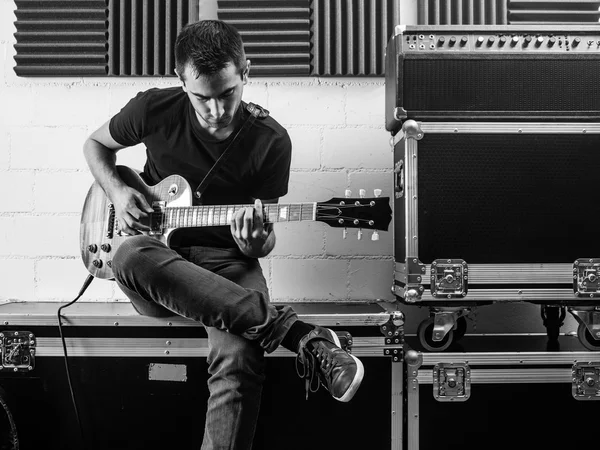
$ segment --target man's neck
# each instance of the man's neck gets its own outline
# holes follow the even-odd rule
[[[195,112],[196,117],[201,127],[205,133],[218,140],[223,140],[227,138],[235,129],[238,123],[239,115],[236,113],[234,118],[230,124],[225,128],[219,128],[209,127],[199,114]]]

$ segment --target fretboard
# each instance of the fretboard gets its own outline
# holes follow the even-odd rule
[[[167,207],[160,213],[153,213],[154,219],[161,223],[162,228],[174,228],[220,226],[229,225],[230,222],[235,212],[244,207],[252,207],[253,205],[208,205],[204,206],[174,207]],[[316,216],[316,203],[297,203],[293,204],[263,204],[264,223],[289,222],[305,221],[307,220],[314,221]]]

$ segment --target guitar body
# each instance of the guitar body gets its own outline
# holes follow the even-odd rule
[[[114,217],[114,210],[102,187],[95,181],[90,188],[85,200],[81,218],[80,231],[80,247],[82,259],[88,271],[95,277],[103,279],[113,279],[112,264],[112,258],[122,242],[131,236],[118,234],[118,225]],[[139,191],[146,199],[150,206],[154,206],[159,202],[164,202],[164,206],[180,206],[184,207],[192,205],[192,191],[186,180],[178,175],[172,175],[164,179],[156,185],[150,186],[145,183],[137,172],[125,166],[117,166],[119,175],[127,185]],[[164,228],[161,233],[153,236],[168,245],[169,235],[175,228]]]

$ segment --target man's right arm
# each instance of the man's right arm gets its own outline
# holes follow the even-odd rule
[[[93,175],[115,207],[115,212],[120,226],[120,230],[128,234],[137,234],[141,231],[149,231],[149,226],[140,223],[140,219],[147,218],[147,213],[153,211],[142,194],[130,187],[119,177],[116,167],[116,153],[125,147],[117,142],[112,136],[109,129],[109,122],[107,122],[98,129],[92,133],[84,143],[84,156]]]

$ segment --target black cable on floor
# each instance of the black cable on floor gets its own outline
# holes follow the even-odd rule
[[[76,298],[67,304],[60,307],[57,313],[59,330],[64,353],[64,359],[68,383],[75,414],[79,429],[81,441],[84,449],[85,450],[87,447],[79,414],[73,388],[72,384],[66,344],[62,329],[61,316],[61,311],[75,303],[83,294],[94,278],[90,273],[86,279]]]

